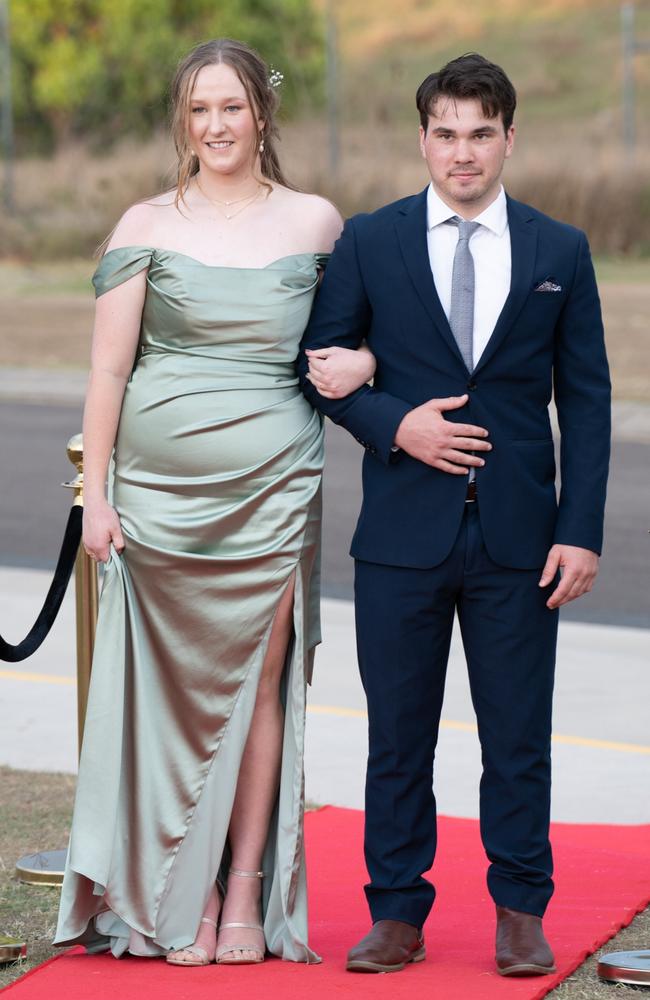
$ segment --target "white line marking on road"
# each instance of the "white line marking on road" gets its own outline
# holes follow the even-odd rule
[[[650,746],[589,738],[555,733],[552,738],[553,743],[635,754],[650,755]],[[76,681],[75,677],[35,673],[17,670],[0,669],[0,679],[67,686],[75,685]],[[345,718],[368,719],[366,710],[335,706],[309,704],[306,709],[309,714],[320,715],[329,715]],[[440,725],[444,729],[477,733],[477,724],[456,720],[442,719]]]

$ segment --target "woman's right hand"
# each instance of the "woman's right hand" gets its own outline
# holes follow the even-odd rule
[[[114,508],[105,499],[84,503],[82,542],[86,553],[96,561],[108,562],[111,542],[118,553],[123,551],[125,544],[118,515]]]
[[[306,349],[306,354],[309,365],[308,379],[322,396],[328,399],[340,399],[352,393],[373,378],[376,368],[376,358],[365,344],[355,350],[336,346],[320,349]]]

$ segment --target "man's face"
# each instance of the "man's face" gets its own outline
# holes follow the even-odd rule
[[[420,126],[420,149],[426,160],[435,190],[446,204],[464,218],[473,218],[482,212],[497,196],[500,186],[500,180],[505,160],[512,152],[514,136],[514,125],[505,133],[501,113],[495,118],[486,118],[479,101],[474,99],[453,100],[442,96],[437,99],[429,116],[426,132]]]

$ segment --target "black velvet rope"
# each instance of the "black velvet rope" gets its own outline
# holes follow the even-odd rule
[[[27,636],[18,645],[10,645],[0,635],[0,660],[7,662],[19,662],[29,657],[38,649],[48,634],[58,614],[73,568],[81,537],[83,508],[77,504],[71,508],[53,579],[41,610],[33,626]]]

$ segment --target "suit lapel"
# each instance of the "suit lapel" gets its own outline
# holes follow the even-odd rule
[[[508,219],[511,244],[511,288],[492,334],[475,368],[475,374],[487,363],[501,344],[523,307],[532,287],[536,256],[538,233],[537,226],[531,213],[521,204],[507,197]]]
[[[427,238],[427,189],[415,196],[405,208],[401,209],[396,222],[396,232],[405,264],[416,291],[436,328],[465,369],[465,365],[443,309],[435,286],[429,260]]]

